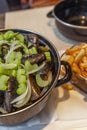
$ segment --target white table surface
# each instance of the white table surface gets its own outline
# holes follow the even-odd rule
[[[26,29],[35,31],[39,33],[51,41],[56,47],[58,51],[63,50],[72,46],[72,45],[77,43],[77,42],[64,37],[58,30],[55,25],[54,19],[50,19],[46,16],[49,11],[53,9],[53,6],[49,6],[51,7],[47,7],[41,8],[28,10],[22,11],[13,12],[9,13],[6,13],[5,24],[5,28],[13,28]],[[54,97],[56,101],[56,104],[54,104],[56,108],[56,113],[58,116],[58,121],[62,123],[62,121],[69,121],[82,120],[87,119],[87,98],[86,94],[83,93],[79,91],[74,91],[76,90],[69,91],[65,90],[60,87],[59,89],[55,89],[54,92],[55,97]],[[47,127],[39,125],[38,127],[36,126],[32,127],[32,130],[34,129],[41,130],[39,129],[44,129]],[[58,126],[57,127],[57,129],[60,130]],[[70,130],[70,127],[69,129],[66,130]],[[81,129],[85,130],[84,128]],[[54,129],[55,130],[56,130],[56,128]],[[27,128],[25,129],[27,130]],[[51,128],[49,129],[51,130]]]

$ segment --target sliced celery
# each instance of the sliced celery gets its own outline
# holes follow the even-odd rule
[[[7,89],[7,82],[9,78],[9,77],[5,75],[1,75],[3,76],[0,76],[0,90],[4,90],[3,91]]]
[[[7,86],[2,83],[0,83],[0,90],[5,91],[7,88]]]
[[[16,91],[18,95],[20,95],[24,93],[25,93],[26,89],[26,84],[20,84],[17,89],[17,91]]]
[[[25,61],[25,68],[26,72],[29,72],[34,70],[38,68],[38,65],[36,64],[32,64],[28,61]]]
[[[24,49],[24,53],[26,54],[30,54],[29,49],[25,48]]]
[[[22,53],[20,52],[16,52],[16,57],[14,58],[22,59]]]
[[[17,53],[13,51],[13,53],[12,51],[8,58],[8,63],[12,63],[14,61],[16,54]]]
[[[17,67],[17,64],[12,63],[6,64],[8,63],[2,64],[1,62],[0,66],[1,68],[6,69],[13,69]]]
[[[14,37],[17,33],[13,33],[15,32],[8,30],[10,31],[8,31],[4,34],[4,38],[7,40],[8,40]]]
[[[22,83],[26,83],[26,76],[24,75],[17,75],[17,80],[19,84]]]
[[[0,76],[0,81],[1,81],[5,83],[8,81],[9,77],[5,75],[1,75],[3,76]]]
[[[21,62],[21,60],[20,59],[16,59],[12,62],[18,66],[20,66]]]
[[[2,68],[1,66],[0,69],[0,75],[10,75],[11,74],[11,70]]]
[[[51,60],[51,56],[50,52],[46,52],[44,53],[47,61],[51,61],[52,59]]]
[[[32,47],[32,54],[37,54],[38,53],[36,47]]]
[[[17,71],[16,70],[12,70],[11,75],[15,77],[16,77],[17,73]]]
[[[24,43],[24,36],[21,34],[17,34],[16,37],[20,42]]]
[[[49,85],[49,81],[47,80],[43,80],[40,75],[41,74],[36,74],[36,82],[39,87],[45,87]]]
[[[25,75],[25,69],[18,69],[17,74],[18,75],[22,75],[20,74]]]

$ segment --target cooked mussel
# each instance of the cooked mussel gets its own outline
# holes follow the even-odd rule
[[[16,96],[17,96],[16,91],[18,84],[17,79],[16,81],[15,77],[11,76],[8,81],[7,89],[4,94],[4,107],[7,112],[11,112],[13,108],[11,102]]]

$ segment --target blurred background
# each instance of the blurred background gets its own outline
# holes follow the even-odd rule
[[[60,0],[0,0],[0,13],[4,13],[10,11],[20,10],[25,9],[36,8],[39,7],[37,8],[41,7],[53,5],[54,5]]]

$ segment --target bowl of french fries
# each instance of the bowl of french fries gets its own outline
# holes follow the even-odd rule
[[[62,60],[66,61],[70,64],[72,71],[72,75],[73,73],[71,81],[72,85],[73,84],[85,92],[87,92],[87,43],[82,43],[78,44],[74,46],[73,46],[65,51],[61,58]],[[65,72],[64,68],[62,66],[61,68],[61,74],[63,75]]]

